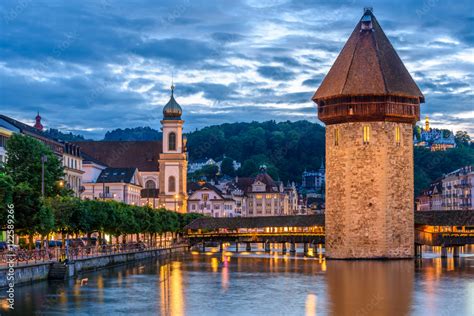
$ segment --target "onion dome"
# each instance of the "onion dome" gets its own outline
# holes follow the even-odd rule
[[[170,99],[163,109],[163,119],[166,120],[181,120],[182,110],[181,106],[178,104],[174,97],[174,85],[172,85],[171,88],[171,97]]]

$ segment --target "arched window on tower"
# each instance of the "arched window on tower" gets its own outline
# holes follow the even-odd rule
[[[176,133],[172,132],[168,134],[168,150],[172,151],[176,150]]]
[[[145,184],[145,188],[148,189],[155,189],[156,187],[156,185],[154,181],[152,180],[147,180]]]
[[[174,176],[170,176],[168,179],[168,191],[171,192],[175,192],[176,190],[176,181]]]

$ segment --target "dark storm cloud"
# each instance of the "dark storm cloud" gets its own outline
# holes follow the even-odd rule
[[[321,1],[193,0],[147,0],[127,1],[109,0],[87,1],[52,1],[7,0],[0,2],[0,113],[30,122],[39,109],[48,126],[81,132],[90,137],[101,137],[108,129],[148,125],[158,127],[162,105],[168,101],[171,75],[175,74],[176,94],[185,109],[186,126],[188,130],[211,124],[244,120],[291,119],[316,119],[316,110],[311,98],[362,14],[362,6],[354,1]],[[372,4],[378,21],[424,93],[427,101],[422,108],[422,115],[429,114],[440,124],[474,129],[468,120],[473,103],[474,64],[472,59],[474,39],[474,3],[467,0],[453,2],[404,0],[393,6],[393,1],[379,0]]]

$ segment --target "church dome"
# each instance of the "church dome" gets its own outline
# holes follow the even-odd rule
[[[172,85],[171,88],[171,97],[170,99],[163,109],[163,119],[166,120],[181,120],[182,110],[181,106],[178,104],[174,97],[174,85]]]

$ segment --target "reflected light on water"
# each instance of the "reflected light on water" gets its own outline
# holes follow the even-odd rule
[[[317,297],[315,294],[308,294],[306,298],[305,309],[305,316],[316,316]]]

